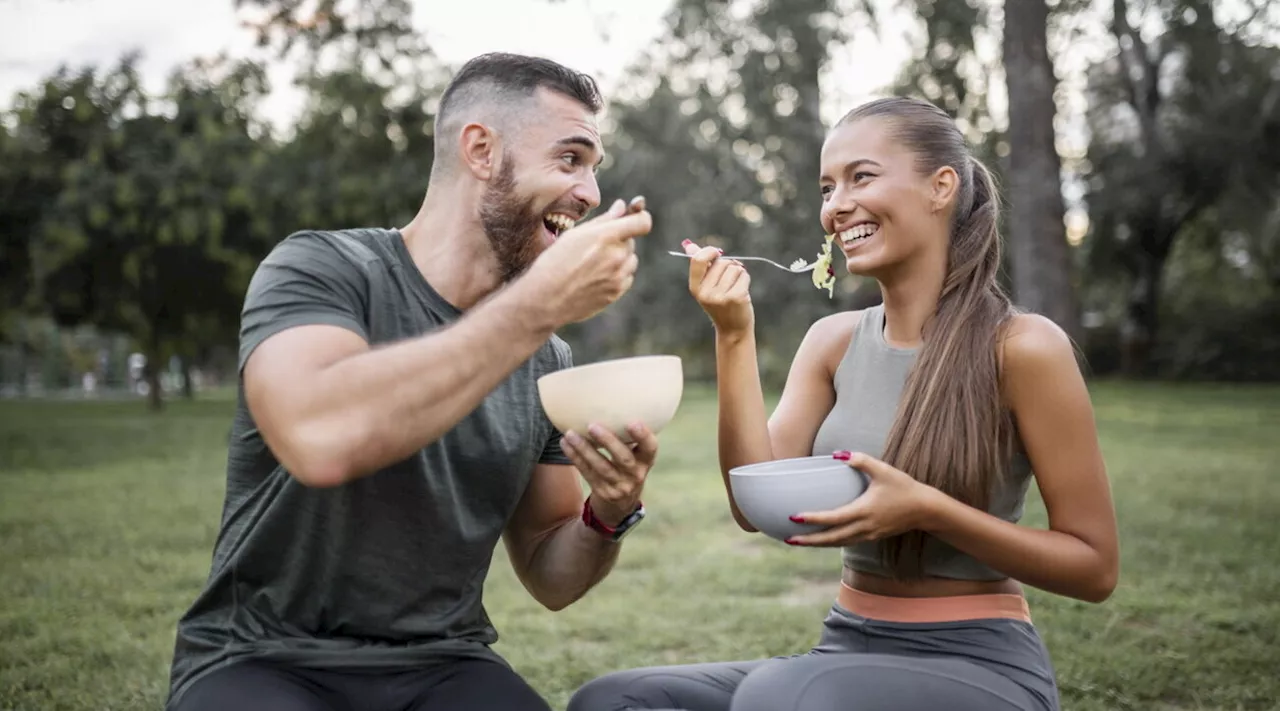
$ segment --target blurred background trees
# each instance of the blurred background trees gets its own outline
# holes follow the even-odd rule
[[[344,14],[336,0],[228,0],[256,9],[262,56],[248,59],[200,58],[174,68],[163,91],[146,91],[133,54],[109,66],[64,67],[8,100],[0,126],[0,385],[7,394],[76,390],[128,390],[160,408],[164,395],[233,382],[239,303],[254,266],[277,241],[296,229],[402,225],[417,211],[430,172],[433,106],[451,71],[411,27],[408,0],[366,1]],[[1034,0],[1008,5],[988,0],[902,0],[917,19],[920,41],[890,90],[928,98],[953,114],[1005,189],[1006,280],[1019,305],[1052,317],[1079,341],[1092,375],[1243,380],[1280,379],[1280,12],[1260,0],[1214,5],[1206,0]],[[685,262],[664,255],[686,238],[784,262],[813,256],[822,243],[815,175],[825,130],[824,99],[839,81],[830,60],[857,26],[878,29],[882,8],[869,0],[674,0],[662,35],[633,64],[628,77],[612,96],[603,128],[610,158],[599,178],[605,198],[644,194],[655,216],[655,232],[639,244],[643,269],[633,292],[599,317],[566,330],[579,362],[641,352],[679,353],[693,378],[712,373],[711,329],[685,291]],[[828,312],[876,303],[876,286],[843,276],[831,300],[802,277],[753,269],[764,376],[777,385],[809,323]],[[271,90],[264,63],[285,58],[297,62],[306,105],[294,125],[275,127],[262,118],[261,103]]]

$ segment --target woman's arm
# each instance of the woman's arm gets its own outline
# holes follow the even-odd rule
[[[930,497],[931,510],[922,528],[940,539],[1020,581],[1052,592],[1092,602],[1104,601],[1113,591],[1120,575],[1117,525],[1106,469],[1100,449],[1090,397],[1068,338],[1056,324],[1038,315],[1017,316],[1010,329],[1004,347],[1002,378],[1006,402],[1012,411],[1048,514],[1049,530],[1038,530],[1009,523],[943,495]]]
[[[754,333],[723,334],[717,331],[716,342],[719,419],[719,458],[723,479],[734,519],[744,530],[755,531],[738,510],[730,489],[729,471],[737,467],[760,462],[810,455],[818,430],[834,403],[833,373],[848,344],[860,314],[852,311],[825,317],[812,325],[798,348],[777,406],[771,417],[767,418],[759,371]]]
[[[796,520],[827,527],[816,533],[796,537],[789,542],[798,545],[841,546],[864,540],[877,540],[914,529],[923,530],[1008,576],[1046,591],[1092,602],[1102,602],[1114,591],[1119,573],[1116,521],[1088,392],[1066,335],[1055,324],[1039,316],[1020,316],[1011,327],[1004,349],[1002,380],[1007,404],[1012,410],[1048,512],[1050,530],[1039,530],[1011,523],[952,498],[864,452],[840,455],[869,477],[869,490],[849,504],[828,512],[797,512]]]
[[[691,257],[688,289],[715,325],[719,428],[718,434],[720,467],[732,515],[740,527],[747,531],[755,530],[744,518],[733,499],[728,471],[739,466],[778,459],[809,455],[819,427],[834,403],[833,375],[860,317],[859,313],[843,313],[825,317],[810,327],[795,356],[777,408],[768,419],[759,372],[754,315],[749,293],[750,277],[740,262],[720,259],[720,250],[686,241],[683,248]]]

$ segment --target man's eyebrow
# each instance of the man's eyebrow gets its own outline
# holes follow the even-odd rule
[[[560,139],[556,144],[558,147],[563,146],[578,145],[599,153],[599,157],[595,164],[598,166],[603,162],[605,157],[604,152],[599,144],[590,138],[584,135],[576,135]]]

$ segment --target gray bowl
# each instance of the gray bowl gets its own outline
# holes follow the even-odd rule
[[[853,501],[867,489],[866,476],[844,462],[827,455],[776,460],[733,468],[729,473],[731,490],[737,506],[749,523],[767,536],[782,541],[792,536],[815,532],[824,528],[816,525],[794,523],[789,517],[802,512],[814,512],[834,509]]]

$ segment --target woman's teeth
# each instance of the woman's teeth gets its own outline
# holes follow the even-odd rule
[[[880,225],[872,223],[864,223],[839,233],[839,237],[844,244],[848,244],[865,239],[878,231]]]
[[[544,220],[555,234],[558,236],[560,233],[572,228],[576,222],[573,219],[563,214],[553,213],[544,217]]]

